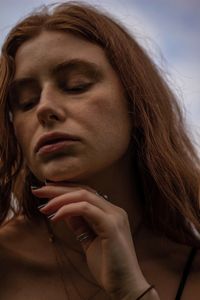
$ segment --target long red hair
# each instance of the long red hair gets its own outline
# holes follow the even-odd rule
[[[33,38],[43,31],[55,31],[70,32],[98,45],[103,48],[111,65],[118,75],[124,87],[132,116],[134,127],[133,138],[135,161],[137,166],[138,184],[140,188],[145,220],[152,229],[180,242],[199,246],[199,242],[191,230],[191,223],[200,232],[199,182],[200,174],[200,163],[199,158],[187,132],[181,110],[175,97],[153,62],[144,50],[137,42],[124,28],[111,18],[99,11],[87,5],[67,3],[57,6],[52,10],[44,9],[27,17],[12,29],[3,45],[0,63],[0,130],[1,134],[0,143],[0,222],[4,221],[11,206],[12,195],[16,195],[18,212],[30,218],[36,218],[38,214],[30,192],[30,182],[36,179],[23,164],[23,157],[14,134],[12,124],[9,119],[9,105],[8,99],[9,85],[12,80],[15,70],[14,60],[17,49],[26,41]]]

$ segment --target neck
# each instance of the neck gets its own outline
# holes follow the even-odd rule
[[[133,162],[126,158],[116,165],[111,167],[104,172],[100,172],[94,176],[80,183],[81,185],[85,185],[90,187],[95,190],[101,194],[108,196],[108,201],[112,202],[115,205],[120,207],[125,210],[128,214],[130,226],[131,231],[133,236],[137,233],[141,222],[142,216],[141,201],[141,197],[137,187],[137,181],[134,174]],[[58,222],[61,224],[54,224],[53,229],[56,235],[58,234],[62,234],[66,237],[66,229],[68,233],[67,226],[65,222]],[[72,241],[77,245],[75,238],[68,234],[71,240],[70,245]]]
[[[107,169],[106,172],[101,172],[87,181],[84,183],[103,195],[107,195],[109,201],[125,210],[128,214],[131,230],[133,235],[140,222],[141,224],[142,214],[142,205],[141,207],[142,200],[142,196],[139,188],[139,184],[137,174],[137,170],[134,169],[134,163],[130,157],[126,156],[117,164]]]

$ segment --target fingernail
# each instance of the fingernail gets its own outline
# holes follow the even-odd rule
[[[54,213],[52,214],[47,216],[48,219],[50,219],[54,217],[56,213]]]
[[[46,204],[41,204],[43,205],[40,205],[39,204],[38,209],[40,209],[46,206]]]
[[[31,185],[31,189],[34,190],[38,189],[40,187]]]

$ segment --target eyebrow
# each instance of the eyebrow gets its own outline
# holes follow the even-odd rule
[[[52,68],[50,70],[50,74],[54,76],[58,75],[61,73],[65,72],[70,74],[71,72],[76,71],[77,71],[86,75],[96,80],[98,80],[102,79],[103,75],[103,71],[101,70],[100,66],[95,63],[84,60],[78,59],[71,59],[58,64]],[[23,77],[25,78],[14,79],[11,83],[9,87],[10,90],[25,86],[37,80],[36,79],[35,77]]]
[[[56,76],[60,74],[62,75],[64,73],[68,75],[70,75],[70,73],[77,72],[80,74],[83,74],[92,79],[96,81],[99,80],[101,80],[103,77],[103,72],[100,66],[95,63],[79,59],[70,59],[72,60],[61,62],[63,63],[58,64],[53,68],[51,72],[53,76]]]

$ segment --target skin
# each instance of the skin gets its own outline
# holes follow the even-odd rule
[[[37,37],[25,43],[18,49],[15,60],[16,70],[14,81],[32,77],[32,84],[29,89],[18,88],[13,90],[14,97],[11,102],[13,106],[13,122],[16,135],[29,167],[36,176],[41,180],[49,179],[55,182],[64,182],[70,184],[84,185],[107,195],[114,203],[128,211],[135,211],[135,217],[129,221],[133,232],[140,220],[140,205],[132,167],[132,155],[130,149],[132,126],[122,85],[107,59],[104,52],[101,48],[82,39],[77,38],[69,34],[64,34],[56,32],[43,32]],[[54,131],[64,132],[79,137],[79,142],[73,144],[63,151],[47,156],[42,156],[34,153],[34,148],[39,138],[45,133],[56,132]],[[84,72],[80,72],[80,67],[75,69],[74,72],[65,71],[62,77],[67,78],[63,89],[58,88],[58,76],[52,76],[51,70],[61,63],[76,59],[95,64],[101,75],[96,78],[92,74],[92,79],[87,77]],[[29,105],[29,98],[32,106],[32,99],[36,98],[31,109],[23,110],[21,106],[17,106],[16,94],[23,99],[21,103]],[[84,83],[91,83],[91,87],[83,92],[71,92],[70,89]]]
[[[77,235],[87,230],[91,231],[91,238],[82,243],[89,267],[96,280],[106,292],[114,298],[121,299],[130,294],[135,297],[145,290],[149,285],[143,276],[139,267],[135,253],[128,216],[124,209],[111,203],[96,195],[95,190],[106,192],[110,195],[119,182],[119,198],[122,193],[122,182],[126,181],[127,190],[121,199],[126,203],[130,203],[125,198],[132,198],[134,193],[131,184],[131,161],[130,146],[132,127],[127,104],[122,86],[117,76],[105,56],[101,48],[86,41],[69,34],[50,32],[43,32],[38,37],[27,42],[20,47],[16,55],[16,70],[12,92],[13,122],[16,136],[24,154],[27,164],[34,174],[42,181],[47,179],[57,183],[32,191],[39,198],[47,198],[51,200],[41,212],[48,215],[56,213],[52,221],[65,221]],[[42,134],[56,131],[63,132],[77,136],[79,141],[61,149],[45,154],[33,151]],[[72,60],[76,60],[93,63],[98,69],[96,77],[89,75],[78,67],[62,71],[62,76],[55,71],[57,66]],[[89,87],[79,90],[77,86],[89,84]],[[113,174],[117,178],[113,183]],[[66,79],[63,85],[63,75]],[[134,291],[131,283],[134,283]]]
[[[114,71],[108,62],[102,49],[85,41],[68,34],[43,32],[39,37],[26,43],[17,51],[15,80],[32,77],[33,84],[29,83],[30,87],[19,87],[19,97],[22,104],[34,103],[24,110],[19,106],[14,108],[14,125],[17,138],[22,148],[28,164],[31,169],[41,180],[48,179],[55,181],[78,181],[95,176],[103,171],[105,173],[113,164],[118,164],[124,155],[128,164],[129,158],[126,154],[130,141],[132,128],[122,87],[120,82]],[[43,134],[57,131],[65,132],[78,137],[80,141],[65,149],[63,153],[44,156],[34,153],[34,147],[38,140]],[[96,64],[102,74],[100,79],[90,78],[77,68],[73,71],[67,71],[59,77],[67,77],[62,88],[58,86],[62,80],[57,76],[51,74],[51,70],[59,64],[71,59],[79,59]],[[90,87],[82,91],[73,92],[69,89],[88,83],[92,83]],[[31,100],[35,97],[40,99]],[[47,51],[51,47],[51,52]]]
[[[175,295],[184,263],[190,249],[163,238],[157,237],[151,233],[147,228],[143,227],[136,233],[141,222],[141,207],[135,177],[130,148],[132,126],[122,85],[119,79],[109,63],[103,50],[98,46],[69,34],[54,32],[42,32],[39,36],[23,44],[17,52],[15,61],[16,65],[15,82],[25,78],[31,78],[31,84],[25,84],[26,88],[17,87],[13,91],[13,123],[17,139],[21,147],[28,166],[41,182],[47,179],[53,181],[41,187],[32,191],[36,197],[49,199],[48,204],[40,210],[45,216],[54,215],[50,220],[55,234],[61,237],[66,244],[65,251],[69,245],[80,250],[80,244],[76,241],[75,236],[88,230],[91,235],[89,239],[81,243],[81,248],[85,255],[87,268],[109,298],[120,300],[136,299],[150,284],[154,283],[161,300],[173,299]],[[45,133],[59,131],[78,136],[79,141],[57,152],[43,155],[34,152],[34,148],[39,138]],[[33,258],[41,259],[41,252],[46,254],[42,264],[51,264],[53,257],[48,252],[49,247],[44,240],[44,227],[34,226],[31,237],[28,229],[24,228],[23,242],[28,239],[27,245],[18,248],[22,257],[30,253],[30,244],[37,243],[37,248],[31,252]],[[81,60],[96,64],[102,76],[85,76],[82,72],[75,70],[69,74],[65,72],[66,84],[65,90],[60,88],[58,77],[52,69],[62,63],[72,59]],[[189,291],[197,289],[198,272],[194,273],[190,285],[190,290],[186,290],[183,300],[192,299]],[[81,83],[90,83],[89,88],[83,91],[72,92],[72,86]],[[143,300],[155,300],[160,299],[154,290],[144,296]],[[96,194],[96,191],[109,195],[109,201]],[[15,248],[13,244],[5,247],[11,249]],[[105,295],[97,299],[107,299]],[[19,106],[18,99],[23,99]],[[178,257],[173,254],[178,252]],[[19,260],[17,254],[15,260]]]

